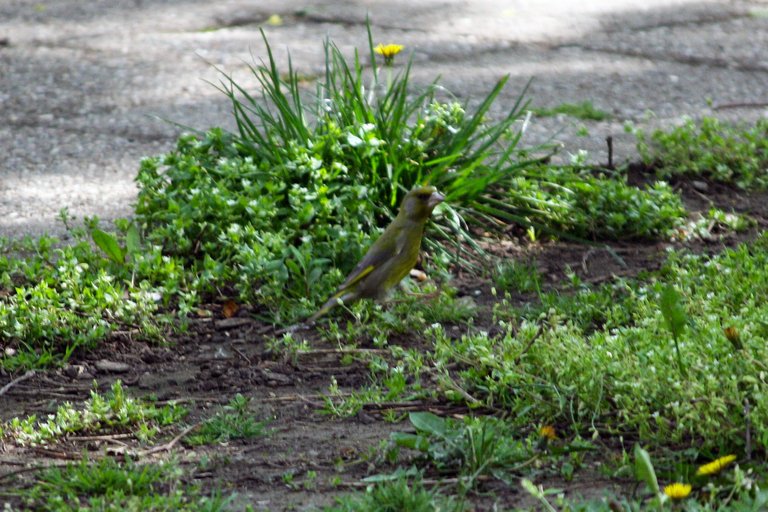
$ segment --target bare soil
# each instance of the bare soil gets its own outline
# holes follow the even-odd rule
[[[144,459],[163,460],[173,452],[187,471],[189,481],[199,484],[205,489],[220,488],[224,493],[237,492],[236,510],[249,503],[257,510],[305,510],[333,503],[334,496],[366,487],[360,480],[373,473],[384,473],[395,469],[378,458],[380,443],[393,432],[411,430],[407,422],[391,423],[383,419],[387,412],[404,414],[411,410],[428,410],[441,415],[459,415],[469,412],[448,402],[416,402],[368,405],[355,417],[341,420],[320,413],[332,377],[343,391],[351,391],[368,383],[366,363],[342,361],[344,354],[321,342],[314,331],[306,331],[312,350],[292,358],[269,352],[264,339],[274,334],[272,328],[253,319],[245,307],[234,317],[224,318],[222,303],[204,307],[214,315],[192,320],[189,331],[158,347],[119,336],[94,351],[76,355],[65,368],[40,371],[0,393],[0,419],[50,414],[63,401],[78,403],[88,398],[94,380],[102,392],[120,378],[132,396],[153,396],[160,402],[178,400],[191,410],[186,426],[202,421],[238,393],[251,397],[256,416],[269,419],[270,435],[223,445],[190,448],[181,441]],[[705,212],[711,205],[752,216],[758,224],[747,232],[723,234],[692,242],[624,242],[590,245],[563,242],[552,242],[524,245],[514,239],[499,245],[499,251],[513,258],[533,261],[545,277],[546,287],[558,287],[569,268],[586,281],[594,284],[659,268],[669,247],[685,248],[698,253],[715,253],[754,237],[768,225],[768,193],[745,193],[720,184],[679,181],[678,186],[690,211]],[[21,447],[0,440],[0,492],[32,485],[35,473],[25,468],[99,457],[106,453],[121,456],[141,449],[136,439],[112,437],[108,434],[100,438],[74,436],[43,447]],[[544,486],[562,488],[568,495],[599,496],[609,489],[631,492],[633,482],[612,480],[585,468],[569,483],[553,477]],[[519,488],[491,481],[483,483],[471,500],[476,510],[535,505]],[[458,278],[460,293],[472,294],[480,305],[475,326],[489,321],[491,304],[490,283],[465,276]],[[0,373],[0,389],[20,376]],[[185,429],[180,426],[155,443],[161,445]],[[419,343],[419,333],[403,337],[404,343]],[[521,293],[513,298],[522,303],[534,298]],[[127,364],[125,368],[105,366],[104,361]],[[634,180],[643,181],[642,169],[635,168]],[[17,507],[22,506],[12,498],[1,498]],[[360,349],[373,349],[363,342]]]

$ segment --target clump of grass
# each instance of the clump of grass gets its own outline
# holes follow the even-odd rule
[[[522,293],[526,293],[539,292],[541,287],[541,274],[533,263],[520,262],[510,259],[497,262],[492,274],[492,280],[494,287],[500,291],[514,291]]]
[[[118,379],[111,387],[111,392],[106,395],[102,395],[95,391],[91,391],[91,398],[85,402],[82,408],[75,408],[71,403],[65,403],[58,408],[55,414],[49,415],[47,419],[38,419],[35,414],[25,418],[13,418],[5,424],[3,430],[5,435],[11,438],[20,445],[32,445],[43,444],[75,432],[98,432],[104,430],[132,431],[139,438],[145,440],[155,435],[158,431],[157,427],[171,424],[178,421],[187,414],[187,410],[177,405],[171,404],[159,408],[152,404],[126,396],[121,383]]]
[[[54,467],[45,469],[38,474],[34,485],[20,493],[28,506],[36,510],[77,511],[88,511],[117,510],[134,512],[170,510],[187,511],[225,511],[232,497],[225,497],[216,492],[205,496],[198,487],[187,485],[182,481],[183,471],[173,462],[140,464],[130,460],[120,463],[111,458],[104,458],[95,463],[85,460],[62,468]]]
[[[242,395],[238,394],[220,411],[201,425],[196,431],[185,438],[184,442],[193,446],[218,443],[225,443],[231,440],[240,439],[246,439],[254,437],[263,436],[267,434],[265,430],[266,422],[257,420],[248,410],[249,400]]]
[[[612,117],[609,113],[601,109],[595,107],[591,101],[587,100],[579,103],[563,103],[551,108],[535,108],[531,111],[538,116],[547,117],[555,116],[561,114],[584,120],[588,120],[601,121],[609,119]]]
[[[428,491],[418,479],[411,483],[402,478],[373,485],[364,492],[345,496],[337,498],[338,504],[324,509],[327,512],[375,512],[398,511],[429,512],[459,512],[465,508],[449,498],[443,497],[433,491]]]
[[[655,130],[649,135],[639,130],[636,131],[638,141],[637,146],[644,162],[655,167],[658,174],[664,178],[681,175],[699,176],[727,183],[731,183],[743,189],[752,188],[765,189],[768,185],[768,120],[762,119],[756,122],[754,126],[741,126],[728,124],[716,118],[706,116],[698,121],[688,118],[679,126],[669,129]]]
[[[416,429],[416,434],[399,433],[393,434],[392,439],[396,446],[420,451],[425,454],[437,473],[443,475],[458,475],[461,489],[468,490],[475,487],[480,478],[490,476],[509,482],[516,467],[531,457],[532,453],[531,446],[514,433],[510,425],[492,416],[467,417],[463,422],[446,419],[427,412],[410,413],[409,419]]]

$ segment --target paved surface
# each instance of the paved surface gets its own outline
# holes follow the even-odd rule
[[[104,220],[129,215],[136,191],[133,181],[141,158],[170,150],[181,129],[158,118],[197,128],[231,125],[226,99],[206,81],[218,81],[214,65],[248,84],[247,61],[264,54],[258,29],[262,25],[281,59],[288,48],[298,71],[311,75],[322,70],[322,40],[328,35],[345,51],[366,47],[364,19],[369,12],[376,42],[398,42],[415,55],[415,79],[425,84],[440,74],[443,84],[460,98],[481,98],[504,73],[512,77],[498,108],[509,107],[528,79],[535,76],[530,96],[537,107],[587,100],[616,116],[611,122],[588,122],[589,137],[577,136],[579,121],[564,117],[535,119],[526,137],[531,144],[554,136],[564,144],[563,158],[581,148],[589,149],[594,160],[605,161],[605,135],[617,136],[617,157],[630,160],[635,152],[630,137],[622,134],[624,120],[650,126],[677,122],[684,115],[698,116],[713,113],[707,99],[716,105],[768,102],[768,3],[764,1],[582,0],[504,0],[330,0],[326,1],[160,0],[3,0],[0,4],[0,236],[61,232],[56,213],[65,206],[76,216],[97,215]],[[768,114],[764,106],[718,109],[717,116],[751,121]],[[272,27],[265,22],[273,14],[281,15],[284,24]]]

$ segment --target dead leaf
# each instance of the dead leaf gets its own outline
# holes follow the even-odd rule
[[[223,316],[226,318],[232,318],[239,310],[239,305],[231,300],[225,302],[223,309]]]

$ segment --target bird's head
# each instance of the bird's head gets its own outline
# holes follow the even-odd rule
[[[443,195],[439,193],[434,186],[421,186],[413,189],[406,194],[401,204],[400,211],[400,215],[404,215],[411,220],[422,221],[426,221],[429,217],[435,207],[445,199]]]

